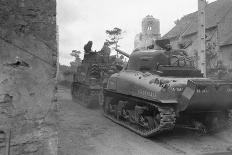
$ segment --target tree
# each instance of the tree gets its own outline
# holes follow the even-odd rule
[[[77,67],[81,64],[81,60],[80,56],[81,52],[77,50],[71,50],[73,51],[69,54],[75,58],[75,60],[71,62],[70,61],[71,68],[74,70],[76,70],[76,66]]]
[[[74,57],[75,57],[75,61],[80,59],[80,56],[81,52],[76,50],[72,50],[71,54],[70,55]]]
[[[110,30],[106,30],[106,34],[108,35],[108,39],[106,39],[106,44],[107,42],[109,46],[115,46],[112,48],[118,49],[116,48],[120,47],[118,44],[119,40],[122,39],[122,29],[115,27],[114,29]],[[117,54],[118,56],[118,53]]]

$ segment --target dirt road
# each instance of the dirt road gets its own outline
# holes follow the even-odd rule
[[[58,155],[162,155],[185,154],[225,154],[231,155],[232,145],[232,130],[228,130],[212,135],[201,135],[192,131],[181,129],[176,129],[170,132],[162,134],[150,139],[145,139],[126,129],[112,122],[103,116],[101,109],[93,110],[87,109],[76,103],[72,102],[69,89],[62,87],[59,88],[58,103],[58,115],[60,124],[59,131],[59,142]]]

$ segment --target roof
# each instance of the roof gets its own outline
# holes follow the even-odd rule
[[[226,15],[230,12],[232,12],[232,1],[230,0],[218,0],[216,1],[211,3],[207,5],[205,10],[206,20],[206,29],[209,29],[217,26],[218,24],[219,23],[224,22],[223,20]],[[185,36],[196,33],[198,28],[198,11],[186,15],[179,20],[176,24],[168,33],[163,36],[163,38],[177,38],[181,35]],[[224,43],[232,43],[232,37],[231,39],[229,38],[228,37],[224,38],[224,36],[221,36],[221,42]],[[231,26],[228,31],[228,33],[232,31],[232,30]],[[231,40],[226,41],[226,38],[230,39]]]

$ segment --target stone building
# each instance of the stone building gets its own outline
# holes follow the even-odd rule
[[[50,113],[54,107],[55,100],[53,100],[57,67],[57,55],[56,22],[56,0],[0,0],[0,131],[2,130],[2,126],[11,129],[12,137],[22,136],[23,139],[26,134],[36,131],[43,123],[47,122]],[[24,150],[24,144],[18,141],[16,146],[11,150],[11,154],[32,154],[29,152]],[[2,148],[0,148],[0,154],[2,154]],[[23,149],[17,150],[20,146]]]
[[[206,31],[206,48],[207,68],[216,68],[218,60],[222,60],[227,67],[232,68],[232,1],[228,0],[217,0],[217,1],[207,4],[205,9]],[[166,39],[170,39],[171,44],[174,48],[178,48],[180,44],[181,45],[186,48],[189,54],[196,57],[196,60],[199,60],[198,56],[199,56],[198,52],[199,44],[197,37],[198,25],[198,12],[193,12],[183,17],[175,22],[176,25],[166,34],[161,38]],[[197,66],[199,66],[199,61],[196,62]]]
[[[153,44],[155,40],[160,38],[160,24],[159,20],[154,18],[153,16],[149,15],[144,18],[143,17],[142,24],[142,32],[138,34],[135,36],[134,45],[134,49],[139,48],[141,48],[149,46]]]

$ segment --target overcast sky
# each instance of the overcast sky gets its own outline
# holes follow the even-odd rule
[[[109,29],[113,29],[114,27],[118,27],[125,31],[124,38],[120,42],[121,49],[130,53],[133,49],[134,42],[134,38],[137,33],[141,32],[141,20],[147,15],[153,15],[153,17],[160,20],[160,27],[161,35],[163,35],[169,31],[174,25],[174,21],[189,13],[193,12],[197,10],[197,0],[57,0],[57,10],[59,30],[59,41],[60,63],[68,65],[73,59],[70,55],[71,51],[75,49],[83,51],[83,47],[89,40],[93,40],[93,45],[92,49],[97,51],[101,49],[106,38],[105,30]],[[208,0],[208,2],[212,2],[216,0]]]

